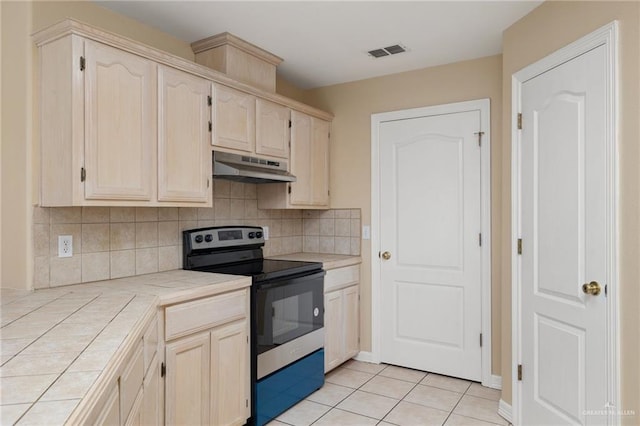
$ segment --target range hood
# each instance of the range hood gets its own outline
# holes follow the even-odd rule
[[[287,162],[282,160],[268,160],[256,157],[214,151],[213,156],[213,177],[248,183],[272,183],[295,182],[297,178],[287,171]]]

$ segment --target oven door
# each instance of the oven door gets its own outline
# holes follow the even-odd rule
[[[323,347],[324,337],[323,323],[324,311],[324,302],[323,291],[325,271],[321,271],[307,275],[256,283],[256,292],[255,296],[256,352],[258,356],[257,375],[258,379],[287,365]]]

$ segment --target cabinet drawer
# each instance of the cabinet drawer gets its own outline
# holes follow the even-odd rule
[[[154,318],[147,328],[144,334],[143,339],[143,346],[144,369],[145,377],[152,361],[157,351],[158,347],[158,342],[159,338],[158,333],[158,321],[156,316]]]
[[[324,283],[324,291],[325,293],[351,285],[359,283],[360,279],[360,265],[353,265],[351,266],[329,270],[328,269]]]
[[[248,314],[247,310],[248,290],[244,290],[210,297],[180,304],[168,307],[165,312],[165,339],[166,341],[229,322],[246,317]]]
[[[142,386],[144,373],[143,350],[143,345],[141,340],[135,350],[131,358],[125,368],[120,378],[120,395],[121,419],[127,419],[138,394]]]

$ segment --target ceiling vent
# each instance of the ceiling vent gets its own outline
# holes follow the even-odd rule
[[[367,52],[371,57],[378,58],[405,52],[407,51],[407,48],[399,44],[388,46],[388,47],[371,50]]]

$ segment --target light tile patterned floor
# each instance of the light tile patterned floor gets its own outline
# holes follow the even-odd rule
[[[289,425],[296,426],[320,425],[333,426],[351,425],[456,426],[508,425],[507,421],[497,414],[500,391],[484,387],[477,383],[400,367],[382,364],[378,365],[351,360],[328,374],[322,388],[281,415],[267,426]]]

